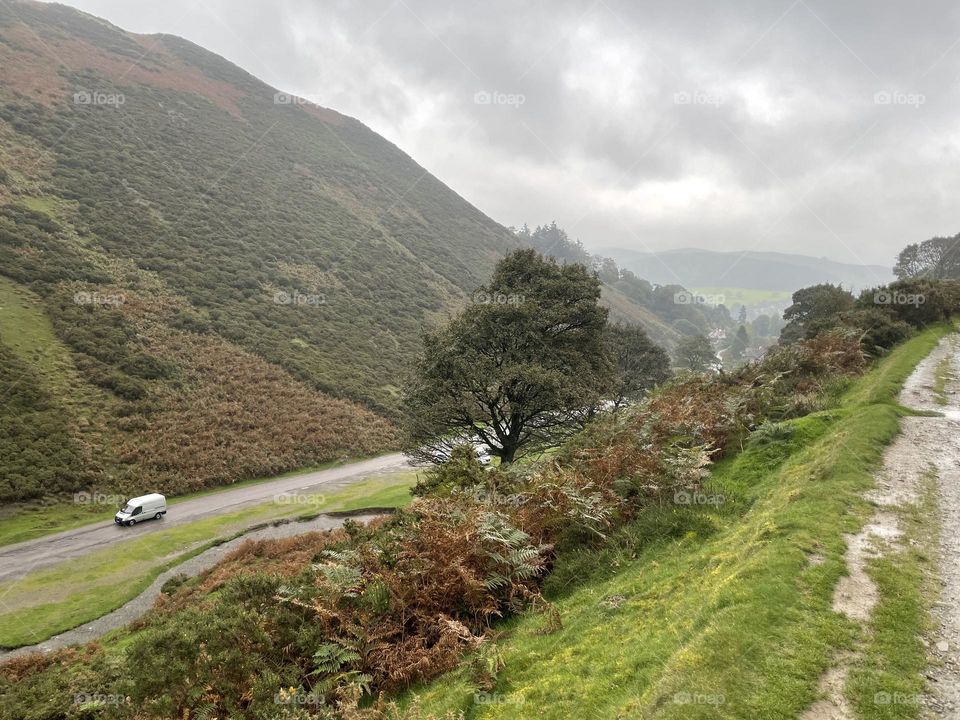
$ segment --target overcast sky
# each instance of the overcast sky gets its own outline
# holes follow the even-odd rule
[[[355,117],[394,142],[459,193],[503,225],[556,221],[592,249],[616,246],[655,250],[679,247],[775,250],[887,265],[905,243],[960,231],[960,4],[951,1],[701,0],[697,2],[430,0],[66,0],[70,4],[133,31],[176,33],[222,55],[270,84]]]

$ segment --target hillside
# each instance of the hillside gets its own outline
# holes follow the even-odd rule
[[[699,249],[682,249],[653,253],[640,252],[622,248],[610,248],[600,252],[614,258],[617,262],[653,283],[664,284],[678,283],[693,288],[739,288],[789,294],[799,288],[822,283],[842,284],[845,288],[862,289],[886,283],[893,277],[891,268],[879,266],[850,264],[796,254],[751,251],[743,252],[718,252]]]
[[[177,493],[397,446],[394,416],[405,367],[420,345],[420,329],[466,303],[500,256],[519,245],[516,236],[472,206],[395,146],[354,119],[277,91],[225,60],[177,36],[140,36],[61,5],[15,1],[0,7],[0,383],[0,393],[17,398],[0,409],[0,502],[93,487],[133,490],[146,485]],[[673,334],[657,314],[609,287],[604,292],[615,318],[643,324],[657,341],[669,343]]]
[[[284,96],[226,61],[178,37],[134,35],[64,6],[22,2],[0,7],[0,264],[3,311],[0,320],[0,380],[18,401],[4,404],[1,499],[10,500],[93,485],[126,487],[146,480],[172,492],[394,447],[397,435],[390,421],[402,364],[418,348],[420,327],[461,303],[503,253],[516,245],[509,233],[447,188],[397,148],[352,118]]]
[[[877,693],[920,698],[926,665],[924,647],[925,571],[933,555],[917,506],[872,506],[873,473],[908,410],[897,403],[897,392],[917,364],[940,343],[942,351],[922,364],[932,370],[958,348],[950,327],[942,323],[911,338],[867,370],[858,340],[832,333],[772,352],[759,365],[725,377],[688,376],[623,414],[603,420],[510,483],[500,470],[461,492],[420,497],[399,514],[332,533],[254,537],[205,566],[169,578],[131,624],[82,647],[63,647],[57,638],[49,652],[11,655],[0,667],[0,718],[59,718],[69,697],[92,717],[332,717],[364,720],[447,718],[783,718],[827,717],[803,713],[827,693],[817,687],[836,661],[849,662],[850,682],[838,688],[864,720],[891,718]],[[902,521],[902,544],[869,556],[876,611],[864,618],[836,609],[836,599],[851,596],[844,581],[858,573],[847,552],[848,538],[877,514]],[[908,382],[927,393],[933,384],[929,373]],[[29,642],[29,634],[7,621],[16,643]],[[51,587],[57,575],[30,580],[30,587]],[[29,617],[49,626],[45,613]]]

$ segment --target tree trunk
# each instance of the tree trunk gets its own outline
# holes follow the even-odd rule
[[[518,448],[512,444],[502,446],[500,454],[501,465],[507,465],[513,462]]]

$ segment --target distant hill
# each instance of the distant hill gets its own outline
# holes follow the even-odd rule
[[[785,293],[791,293],[799,288],[820,283],[842,284],[847,289],[858,290],[883,284],[893,279],[892,269],[884,266],[848,264],[809,256],[769,252],[719,252],[697,249],[683,249],[649,253],[621,248],[609,248],[598,251],[612,258],[641,277],[658,284],[680,284],[693,288],[737,288]]]
[[[591,255],[579,240],[571,239],[566,231],[553,221],[549,224],[539,225],[532,229],[527,225],[513,231],[520,242],[564,263],[580,263],[593,268],[603,284],[603,302],[608,306],[612,322],[641,325],[655,342],[670,350],[683,336],[698,333],[707,335],[719,329],[733,329],[733,322],[727,308],[715,306],[713,302],[692,302],[692,286],[685,286],[673,281],[652,285],[647,277],[617,263],[612,257],[600,255]]]

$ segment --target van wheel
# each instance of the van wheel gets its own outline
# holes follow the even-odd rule
[[[163,514],[162,512],[158,512],[154,515],[154,519],[158,520],[161,519],[161,518]]]
[[[136,521],[132,519],[131,519],[126,522],[128,527],[131,527],[135,525]]]

